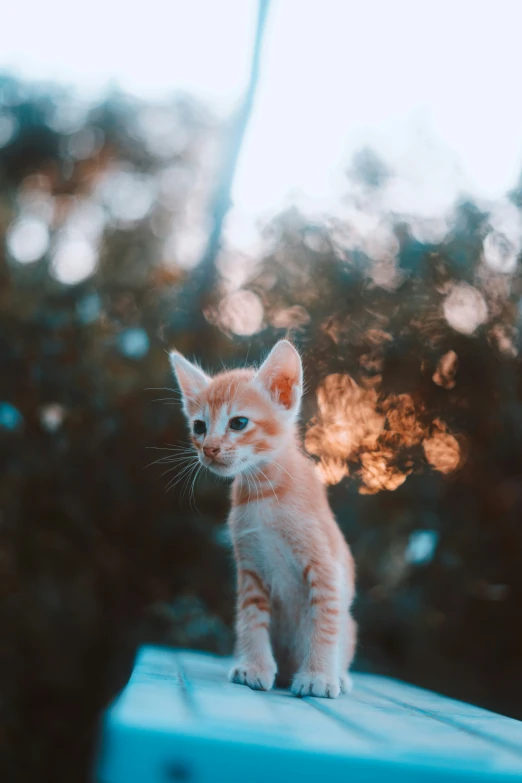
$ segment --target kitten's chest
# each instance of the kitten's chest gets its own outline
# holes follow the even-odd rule
[[[279,513],[268,504],[264,506],[257,504],[249,508],[238,528],[238,534],[245,542],[249,557],[253,562],[273,594],[283,597],[287,597],[289,592],[294,590],[298,583],[298,574],[296,564],[289,547],[278,531],[285,525],[284,514],[278,509]]]

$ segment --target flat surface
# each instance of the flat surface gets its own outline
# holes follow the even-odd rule
[[[244,686],[229,684],[226,677],[231,661],[200,653],[147,647],[141,649],[129,685],[106,713],[97,775],[100,783],[150,783],[174,781],[217,782],[284,781],[300,776],[307,780],[364,781],[403,780],[487,781],[522,780],[522,723],[391,679],[365,674],[354,674],[354,691],[335,700],[307,697],[299,700],[286,691],[255,692]]]

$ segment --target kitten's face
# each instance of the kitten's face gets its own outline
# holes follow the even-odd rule
[[[280,449],[292,434],[302,392],[302,370],[299,355],[290,343],[282,341],[277,344],[258,372],[248,369],[225,372],[211,378],[176,352],[171,353],[171,362],[183,396],[183,405],[190,429],[192,441],[202,464],[219,475],[231,477],[274,459]]]

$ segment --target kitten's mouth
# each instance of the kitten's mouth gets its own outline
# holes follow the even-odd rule
[[[219,461],[218,460],[209,458],[205,456],[202,460],[203,464],[205,467],[219,475],[225,476],[229,476],[234,475],[234,472],[232,463]]]

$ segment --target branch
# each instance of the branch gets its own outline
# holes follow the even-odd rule
[[[256,32],[250,71],[250,76],[243,100],[237,112],[230,137],[228,148],[221,171],[213,200],[213,206],[211,212],[212,226],[207,245],[198,267],[198,277],[200,282],[198,299],[201,317],[207,299],[215,284],[216,276],[215,262],[221,247],[221,241],[224,221],[231,205],[231,192],[236,170],[237,162],[253,107],[259,76],[261,55],[268,11],[271,0],[259,0]]]

